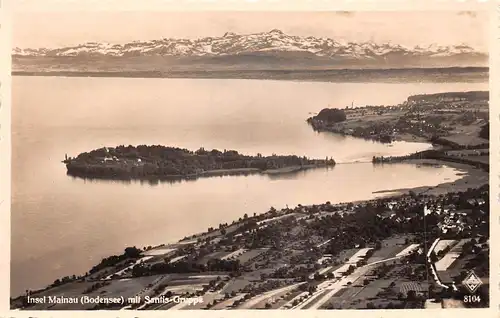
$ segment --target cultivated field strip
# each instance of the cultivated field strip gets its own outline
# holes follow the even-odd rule
[[[434,249],[434,251],[436,254],[444,250],[448,247],[450,247],[456,243],[458,241],[454,240],[440,240],[436,245]]]
[[[400,252],[396,254],[396,257],[402,257],[410,254],[414,251],[419,248],[419,244],[412,244],[408,246],[405,249]]]
[[[173,264],[189,256],[187,255],[182,255],[177,257],[176,257],[170,260],[169,263],[172,264]]]
[[[463,245],[467,242],[471,240],[469,239],[462,239],[446,254],[437,262],[435,264],[436,270],[439,271],[444,271],[448,269],[459,256],[461,254]]]
[[[132,270],[133,267],[137,265],[145,262],[148,260],[153,258],[155,256],[146,256],[139,259],[134,263],[127,267],[119,271],[104,278],[103,280],[109,280],[114,275],[119,276],[123,275],[126,271],[131,270]]]
[[[170,253],[176,250],[175,248],[156,248],[144,252],[144,255],[149,256],[156,256],[165,255]]]
[[[241,248],[243,249],[239,249],[221,258],[221,260],[226,260],[231,259],[235,257],[239,256],[246,252],[248,250]]]
[[[225,310],[229,308],[234,302],[242,300],[246,295],[246,293],[244,293],[228,299],[216,304],[216,305],[210,308],[213,310]]]
[[[372,251],[372,248],[364,248],[362,249],[361,249],[348,260],[347,264],[355,264],[360,260],[364,259],[364,258],[371,249]]]
[[[254,307],[260,303],[261,302],[265,300],[278,295],[284,293],[288,292],[298,287],[304,283],[297,283],[297,284],[286,286],[285,287],[269,291],[261,295],[257,296],[242,304],[239,308],[240,309],[250,309]]]

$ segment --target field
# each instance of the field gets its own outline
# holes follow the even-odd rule
[[[475,146],[482,145],[489,142],[487,140],[479,137],[471,132],[472,133],[462,133],[446,137],[441,138],[443,139],[460,145]]]
[[[235,302],[240,300],[244,298],[246,294],[240,294],[236,296],[222,301],[217,303],[215,306],[211,307],[211,309],[216,310],[224,310],[232,306]]]
[[[462,240],[461,240],[445,255],[439,261],[435,263],[436,269],[438,271],[444,271],[448,269],[458,258],[462,250],[462,246],[467,242],[471,240],[469,239],[464,239]]]
[[[165,255],[170,253],[176,250],[177,249],[171,248],[156,248],[144,252],[144,255],[147,256],[156,256]]]
[[[367,263],[371,263],[379,261],[385,259],[395,257],[399,253],[403,251],[407,246],[405,246],[405,241],[407,238],[411,238],[411,236],[397,236],[387,239],[383,240],[381,244],[382,246],[381,250],[376,250],[372,256],[367,260]]]
[[[392,280],[380,279],[372,281],[369,285],[359,288],[357,292],[353,294],[352,298],[353,299],[349,299],[349,296],[353,293],[346,293],[345,291],[340,295],[336,294],[330,301],[330,302],[334,308],[357,309],[362,309],[367,308],[369,302],[373,303],[376,307],[380,306],[384,306],[391,301],[398,301],[396,300],[388,300],[378,296],[380,292],[389,289],[390,284],[393,282]]]
[[[370,250],[372,250],[372,248],[363,248],[358,251],[351,257],[349,259],[347,263],[348,264],[355,264],[359,261],[365,258],[365,257]]]
[[[276,298],[286,294],[286,293],[291,291],[297,288],[300,284],[293,284],[295,285],[286,286],[282,288],[277,289],[266,292],[261,295],[256,296],[252,298],[248,301],[244,303],[240,306],[237,308],[242,309],[261,308],[263,308],[259,306],[264,306],[268,299],[272,298]]]
[[[440,240],[436,245],[434,249],[434,252],[437,254],[442,251],[448,247],[450,247],[454,245],[457,241],[453,240]]]
[[[219,251],[207,255],[201,258],[198,262],[198,264],[205,264],[211,259],[222,259],[228,255],[232,253],[230,252],[223,251]]]
[[[345,265],[361,250],[359,249],[347,249],[342,251],[337,255],[333,261],[341,264],[335,265],[333,264],[331,265],[324,266],[316,272],[320,273],[318,274],[324,275],[331,272],[338,276],[339,276],[348,269],[349,265]],[[314,276],[313,272],[309,277],[311,280]]]
[[[259,248],[261,249],[256,249],[248,250],[244,253],[237,257],[237,259],[242,263],[240,264],[244,264],[264,253],[269,249],[267,248]]]
[[[399,257],[408,255],[419,248],[420,244],[412,244],[408,246],[400,252],[396,254],[396,257]]]
[[[483,281],[484,286],[488,285],[489,280],[487,270],[485,273],[484,265],[477,266],[476,260],[477,254],[472,253],[471,254],[469,250],[463,257],[457,258],[444,270],[438,271],[438,274],[441,280],[445,283],[450,283],[454,281],[457,277],[462,275],[472,269],[475,273],[479,275],[481,280]],[[467,239],[462,241],[461,239],[460,246],[454,248],[451,252],[455,254],[462,249],[463,244],[471,239]],[[489,252],[489,247],[481,247],[481,251],[482,250],[487,253]],[[483,244],[477,244],[476,247],[477,247]]]

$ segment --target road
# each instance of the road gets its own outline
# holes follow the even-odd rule
[[[349,282],[352,284],[367,272],[370,268],[372,266],[391,261],[397,260],[409,254],[405,254],[370,263],[366,265],[356,268],[353,273],[347,276],[343,277],[339,279],[335,278],[324,282],[319,285],[317,291],[313,293],[313,295],[306,299],[301,303],[290,309],[317,309],[324,305],[324,304]],[[283,306],[279,309],[285,309],[288,303]]]

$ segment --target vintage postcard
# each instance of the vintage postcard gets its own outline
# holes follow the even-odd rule
[[[12,7],[11,149],[10,230],[10,309],[23,311],[94,310],[151,311],[174,310],[335,310],[448,309],[499,309],[496,301],[498,264],[492,261],[490,233],[498,217],[490,224],[491,197],[490,164],[498,163],[492,136],[499,117],[490,106],[499,90],[490,82],[497,53],[492,34],[498,14],[493,3],[430,5],[353,4],[315,10],[314,1],[296,10],[259,8],[257,4],[231,2],[231,6],[184,10],[182,6],[155,8],[112,1],[79,9],[77,0],[58,6],[25,1]]]

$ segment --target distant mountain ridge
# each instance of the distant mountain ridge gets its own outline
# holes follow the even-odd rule
[[[390,43],[378,44],[371,42],[356,43],[339,41],[329,38],[309,36],[305,37],[288,35],[279,30],[275,29],[268,32],[240,35],[229,32],[220,37],[206,37],[194,40],[186,39],[165,39],[146,41],[136,41],[124,44],[115,44],[91,42],[75,46],[50,49],[51,48],[13,48],[13,55],[19,57],[25,56],[42,57],[108,56],[118,57],[141,56],[205,57],[256,55],[269,55],[273,56],[286,55],[291,56],[340,60],[365,60],[369,61],[406,60],[413,58],[441,59],[454,57],[463,59],[480,60],[488,57],[487,53],[478,51],[467,45],[463,44],[451,46],[444,46],[436,45],[408,47]]]

